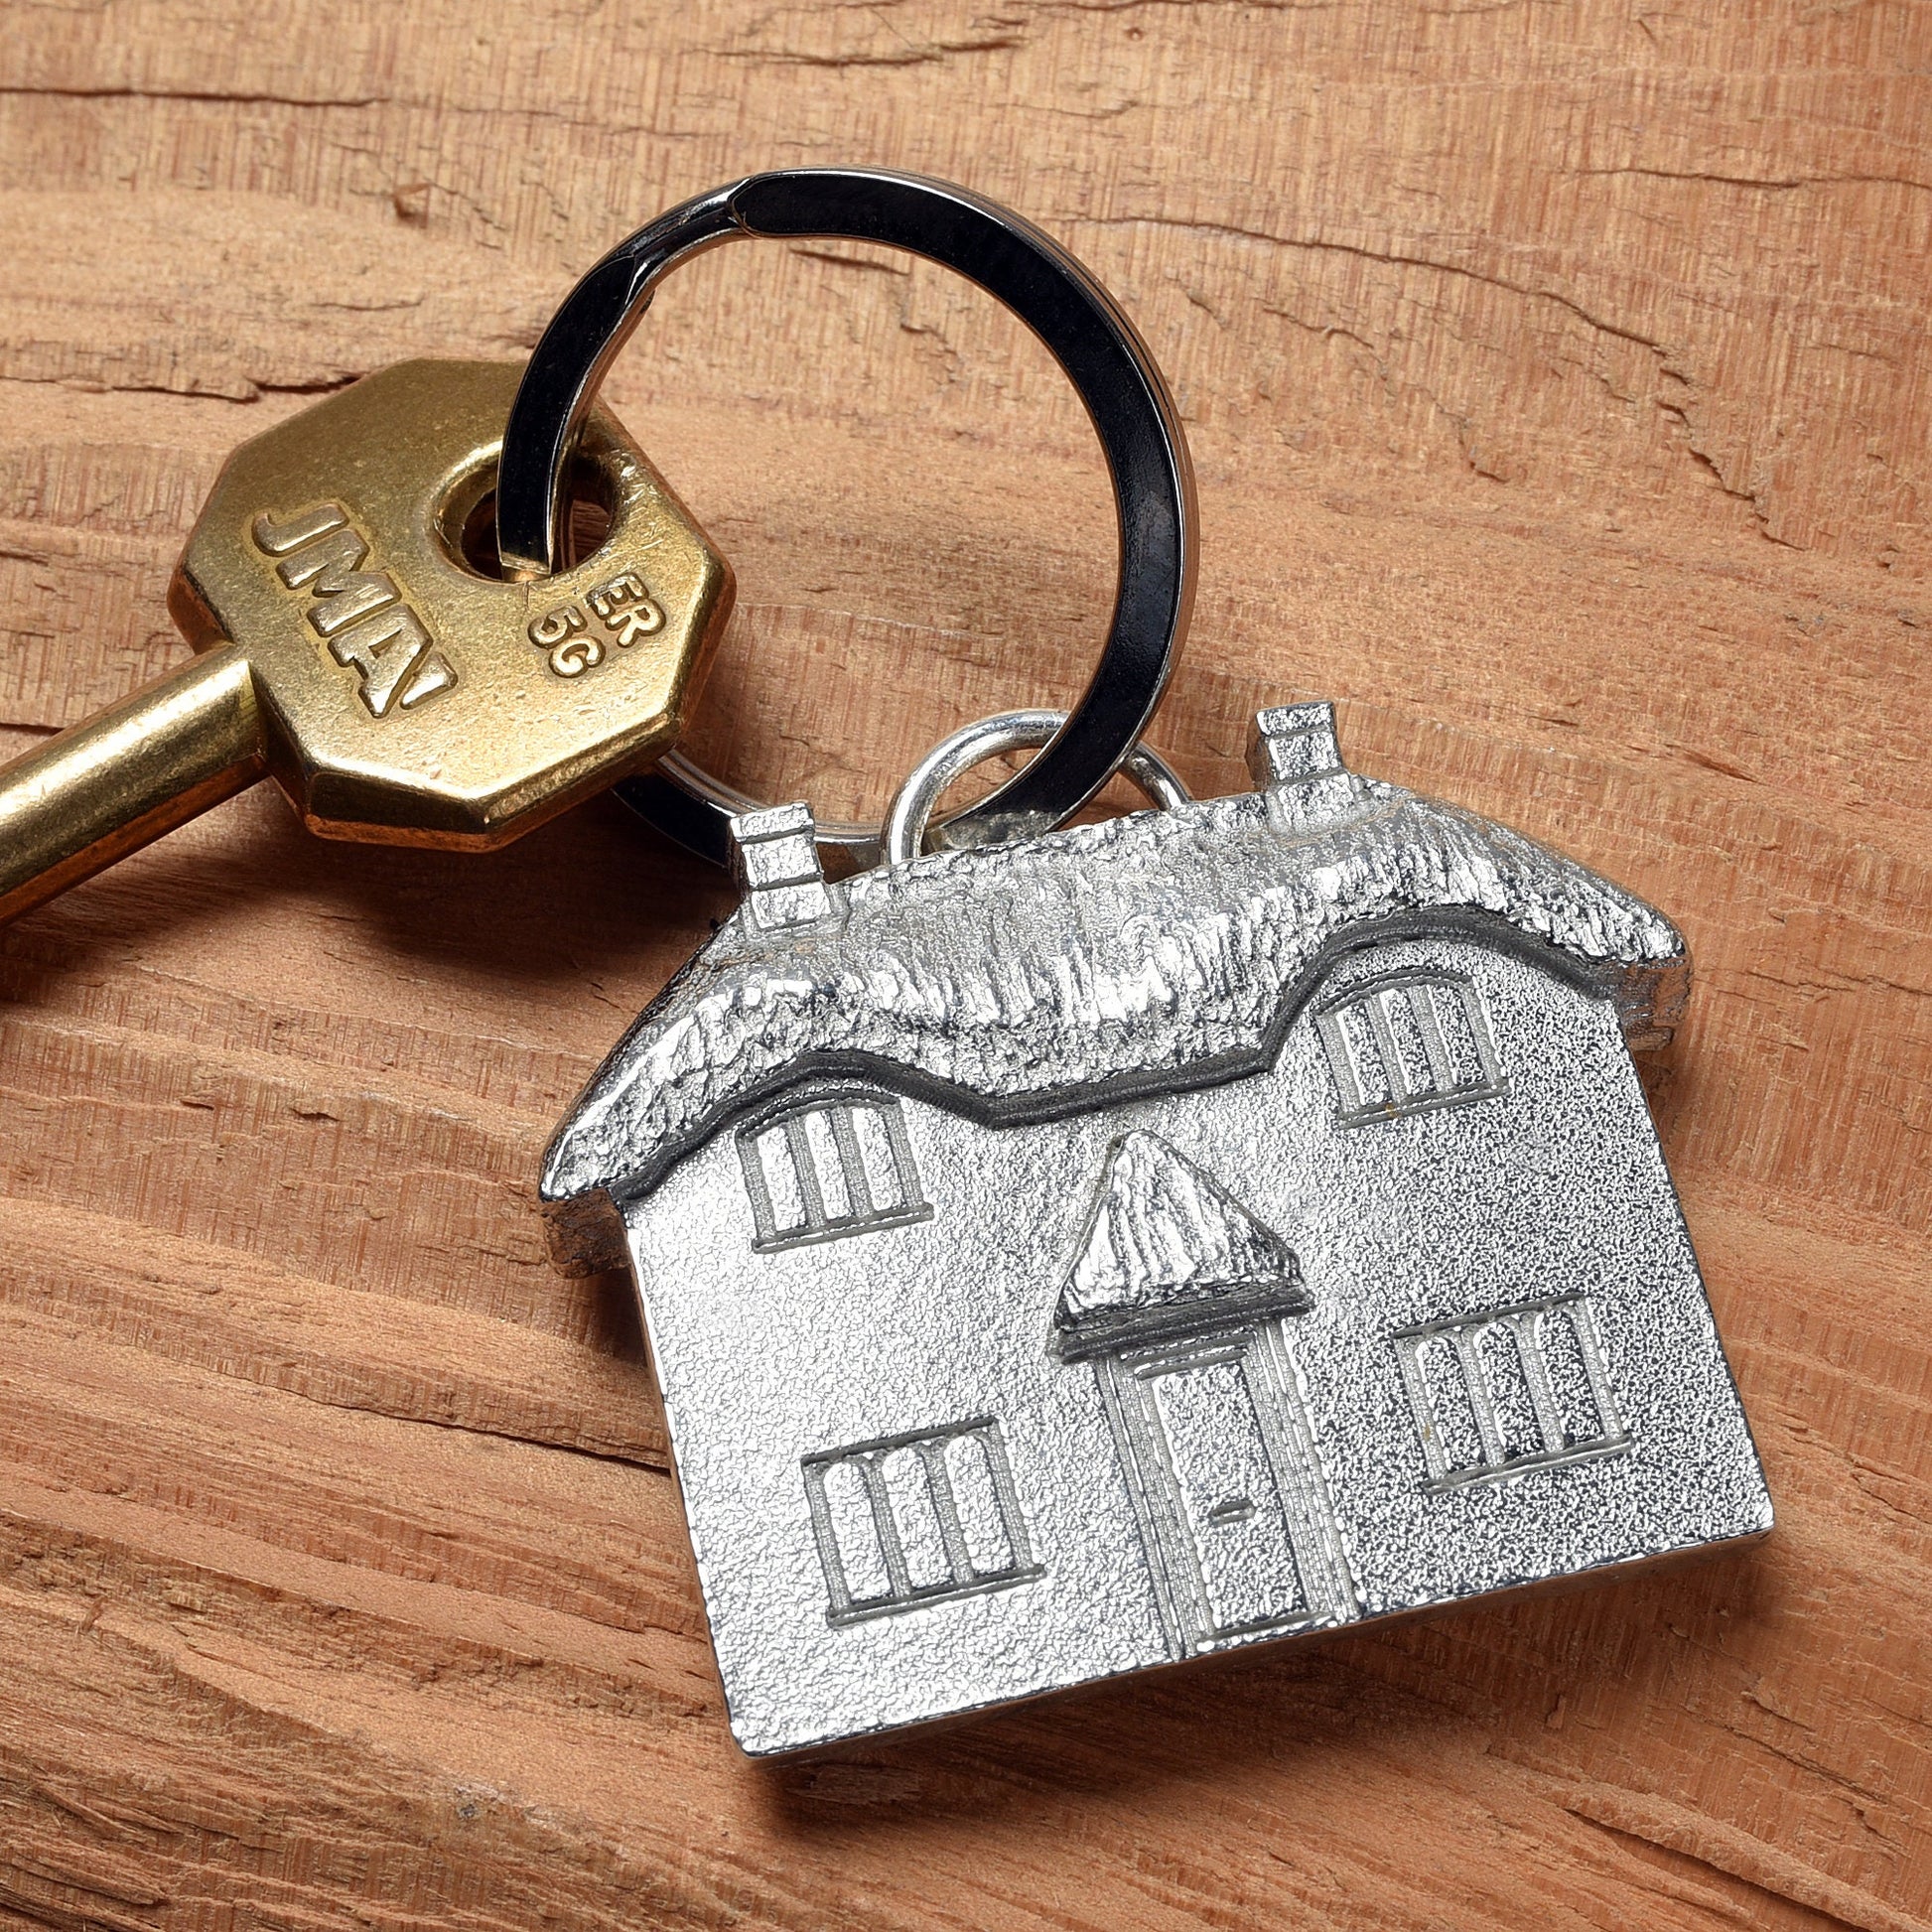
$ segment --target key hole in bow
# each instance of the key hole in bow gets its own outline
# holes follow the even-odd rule
[[[495,468],[492,462],[464,487],[453,493],[441,520],[443,545],[464,568],[483,578],[501,582],[503,575],[495,537]],[[614,521],[615,491],[611,479],[594,463],[580,456],[571,466],[564,549],[558,568],[566,572],[591,557],[607,539]]]

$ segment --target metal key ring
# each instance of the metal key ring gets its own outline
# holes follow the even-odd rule
[[[908,774],[892,803],[882,830],[884,862],[896,866],[908,864],[924,850],[931,812],[939,797],[957,779],[984,759],[1017,750],[1046,745],[1067,720],[1067,712],[1042,708],[998,714],[965,726],[942,741]],[[1168,810],[1188,802],[1190,795],[1179,776],[1153,748],[1137,741],[1121,761],[1121,767],[1155,806]]]
[[[557,557],[569,457],[597,387],[669,270],[699,253],[738,236],[858,240],[895,246],[953,268],[1001,301],[1038,337],[1079,392],[1103,447],[1115,494],[1120,543],[1119,581],[1110,632],[1090,684],[1041,752],[995,792],[933,829],[937,842],[958,847],[1038,833],[1060,822],[1092,796],[1128,756],[1159,704],[1187,623],[1193,589],[1196,525],[1192,472],[1178,415],[1164,379],[1132,324],[1091,274],[1051,238],[1008,209],[956,186],[885,171],[808,169],[757,174],[676,207],[620,244],[584,276],[552,319],[529,361],[506,425],[497,483],[497,539],[506,574],[548,575]],[[646,820],[698,855],[726,864],[731,817],[759,805],[672,753],[652,772],[616,788]],[[829,823],[818,828],[818,843],[864,868],[880,859],[880,828]]]

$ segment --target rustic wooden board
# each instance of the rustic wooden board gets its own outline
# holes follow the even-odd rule
[[[1628,882],[1682,920],[1700,969],[1690,1023],[1652,1086],[1781,1518],[1761,1551],[1675,1574],[1211,1665],[799,1768],[753,1768],[728,1743],[637,1329],[619,1281],[564,1282],[544,1264],[532,1180],[548,1123],[728,898],[722,884],[598,804],[490,861],[373,852],[307,841],[272,792],[241,798],[0,938],[0,1922],[76,1928],[572,1927],[1912,1927],[1932,1924],[1932,1407],[1925,1270],[1931,793],[1924,759],[1932,427],[1932,16],[1904,0],[1645,10],[1636,0],[1483,4],[708,6],[11,4],[0,37],[0,750],[17,752],[175,660],[165,576],[222,452],[320,393],[406,352],[517,353],[575,271],[660,206],[759,164],[826,160],[913,166],[1014,201],[1117,288],[1177,384],[1200,468],[1205,543],[1192,654],[1158,734],[1198,789],[1228,788],[1257,702],[1331,693],[1357,765],[1510,819]],[[713,255],[674,283],[618,372],[613,398],[740,569],[742,605],[710,698],[703,747],[743,779],[856,808],[962,718],[1072,694],[1098,637],[1112,561],[1105,483],[1078,411],[1032,341],[944,274],[851,248],[773,247]]]

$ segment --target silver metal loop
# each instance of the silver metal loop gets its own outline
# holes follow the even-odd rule
[[[883,859],[892,866],[908,864],[922,852],[932,811],[943,792],[977,763],[1009,752],[1046,745],[1067,720],[1064,710],[1036,709],[998,714],[965,726],[941,742],[911,770],[892,803],[883,827]],[[1155,806],[1167,810],[1189,801],[1190,795],[1181,779],[1157,752],[1137,741],[1119,765]]]
[[[699,857],[713,857],[706,830],[719,813],[727,819],[764,809],[766,803],[711,775],[681,752],[664,754],[648,775],[618,785],[616,794],[656,828]],[[883,862],[883,825],[857,821],[815,820],[815,839],[822,855],[840,854],[850,871],[868,871]]]
[[[551,321],[530,359],[506,427],[497,485],[497,542],[508,574],[546,575],[557,558],[565,478],[578,431],[602,377],[671,268],[725,241],[746,235],[855,240],[897,247],[951,267],[993,295],[1034,331],[1080,393],[1105,453],[1116,498],[1121,564],[1111,628],[1093,678],[1048,745],[1014,777],[934,830],[945,844],[970,845],[1044,831],[1076,811],[1118,767],[1158,707],[1186,627],[1192,597],[1197,522],[1191,467],[1177,410],[1163,378],[1132,323],[1090,273],[1051,237],[1000,205],[949,184],[877,170],[796,169],[752,176],[681,205],[633,234],[588,271]],[[677,842],[722,865],[729,861],[731,817],[758,804],[674,755],[649,773],[617,786],[617,795]],[[834,864],[876,864],[881,834],[871,826],[820,826],[819,846]]]

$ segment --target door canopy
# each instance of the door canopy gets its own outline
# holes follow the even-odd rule
[[[1079,1360],[1129,1347],[1168,1341],[1258,1317],[1305,1312],[1312,1305],[1296,1258],[1284,1241],[1198,1167],[1152,1133],[1133,1132],[1115,1139],[1108,1151],[1078,1252],[1065,1280],[1054,1317],[1055,1344],[1063,1360]]]

